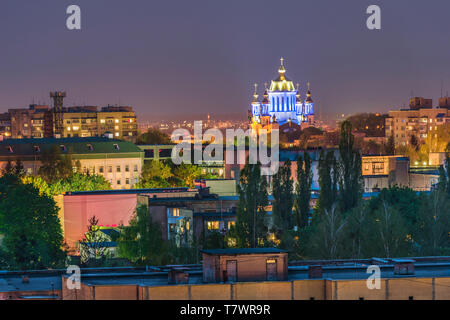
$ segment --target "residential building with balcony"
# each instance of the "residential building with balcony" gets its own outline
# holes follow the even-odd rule
[[[386,137],[393,136],[396,145],[409,145],[411,141],[411,137],[415,136],[419,142],[424,140],[428,137],[437,138],[438,132],[438,128],[443,125],[450,125],[450,98],[444,97],[439,100],[439,106],[435,108],[431,107],[432,103],[431,99],[415,98],[411,98],[409,109],[404,109],[392,111],[389,111],[389,115],[386,119],[385,128]]]

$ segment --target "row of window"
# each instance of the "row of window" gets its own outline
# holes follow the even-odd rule
[[[118,173],[122,172],[122,166],[120,165],[116,165],[115,168],[115,172],[119,172]],[[103,170],[105,170],[104,166],[100,166],[98,167],[99,173],[104,173],[105,171]],[[113,171],[113,166],[107,166],[107,171],[108,173],[112,173]],[[124,172],[130,172],[130,167],[129,165],[125,165],[124,168]],[[138,165],[134,165],[133,168],[133,172],[138,172]]]
[[[126,185],[130,185],[131,179],[129,178],[128,178],[124,179],[125,186]],[[122,185],[122,179],[117,179],[116,181],[116,185]],[[138,183],[138,178],[134,178],[133,180],[135,185],[136,184]],[[110,184],[112,185],[113,183],[113,179],[109,179]]]
[[[219,230],[220,222],[221,221],[207,221],[207,229],[210,230]],[[227,229],[230,230],[234,225],[235,227],[235,221],[228,221],[227,224]]]

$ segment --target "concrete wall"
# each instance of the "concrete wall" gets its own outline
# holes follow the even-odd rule
[[[236,300],[292,300],[292,282],[285,282],[277,281],[275,282],[264,282],[242,283],[237,283],[233,285],[234,289],[234,296]]]
[[[0,292],[0,300],[30,300],[30,298],[24,298],[27,297],[31,297],[35,296],[40,298],[36,298],[36,300],[61,300],[62,298],[62,294],[61,290],[48,290],[46,291],[16,291]],[[54,294],[55,298],[52,298]]]
[[[91,286],[82,283],[80,290],[68,290],[63,282],[62,299],[67,300],[180,300],[311,300],[357,300],[361,299],[368,300],[407,300],[411,298],[415,300],[450,300],[450,277],[444,278],[410,278],[381,279],[381,289],[369,290],[366,285],[366,280],[332,280],[314,279],[286,281],[262,282],[244,282],[232,284],[224,283],[211,284],[151,286],[127,285]]]
[[[298,280],[296,281],[292,281],[293,285],[293,299],[296,300],[325,300],[325,291],[326,285],[325,280]]]

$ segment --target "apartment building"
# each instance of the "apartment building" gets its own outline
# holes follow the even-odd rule
[[[97,106],[75,106],[73,107],[64,107],[62,111],[63,127],[62,137],[92,137],[101,136],[106,134],[116,139],[121,139],[135,142],[138,132],[137,119],[132,107],[126,106],[110,106],[102,107],[99,111]],[[0,137],[5,138],[21,139],[24,138],[49,138],[54,136],[54,115],[50,107],[46,105],[38,105],[32,104],[28,109],[24,108],[20,109],[9,109],[8,112],[0,115]]]
[[[389,111],[389,117],[386,118],[385,131],[386,137],[393,136],[396,145],[409,145],[411,141],[411,137],[415,136],[418,141],[422,141],[428,137],[436,138],[438,134],[438,128],[443,125],[450,125],[450,97],[444,97],[440,99],[438,107],[434,108],[432,106],[432,100],[418,97],[410,99],[409,109],[404,109],[393,111]]]

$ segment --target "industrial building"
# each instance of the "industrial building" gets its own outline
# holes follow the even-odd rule
[[[286,280],[260,281],[232,281],[228,279],[224,282],[204,282],[202,265],[168,266],[159,266],[81,269],[80,289],[69,289],[67,285],[70,276],[65,269],[59,270],[27,271],[3,272],[0,278],[0,300],[27,300],[44,299],[61,300],[450,300],[450,257],[415,257],[404,259],[391,258],[379,259],[292,261],[288,265],[288,275]],[[369,266],[378,266],[380,270],[380,287],[371,289],[366,285],[371,274],[367,272]],[[174,269],[184,273],[184,283],[175,284],[172,277]],[[409,268],[402,267],[409,264]]]

